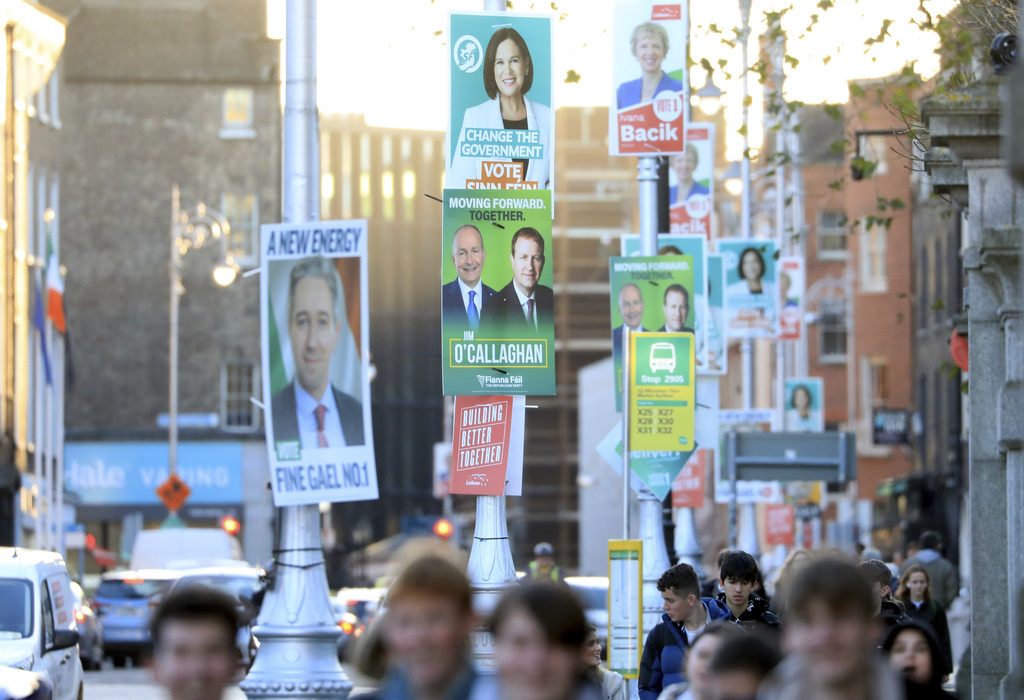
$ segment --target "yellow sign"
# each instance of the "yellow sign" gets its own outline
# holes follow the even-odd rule
[[[638,679],[644,635],[642,603],[643,573],[642,540],[608,540],[609,568],[607,648],[608,668],[628,679]]]
[[[630,414],[630,451],[681,451],[692,450],[694,445],[695,375],[695,342],[693,333],[639,332],[630,334],[629,368],[630,374],[629,408]]]

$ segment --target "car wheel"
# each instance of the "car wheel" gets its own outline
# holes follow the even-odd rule
[[[120,654],[110,655],[113,664],[115,668],[124,668],[126,664],[126,657]]]

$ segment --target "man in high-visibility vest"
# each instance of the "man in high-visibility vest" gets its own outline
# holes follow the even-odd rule
[[[554,548],[550,543],[544,542],[539,542],[534,549],[534,560],[529,563],[529,580],[536,581],[549,581],[562,582],[563,578],[559,567],[555,564],[554,555]]]

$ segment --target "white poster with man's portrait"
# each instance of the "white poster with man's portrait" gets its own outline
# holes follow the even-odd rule
[[[377,499],[378,491],[370,408],[368,340],[367,247],[365,220],[263,225],[261,233],[261,314],[262,370],[266,438],[275,506]]]

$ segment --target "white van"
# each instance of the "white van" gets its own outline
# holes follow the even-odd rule
[[[182,569],[206,566],[249,566],[242,559],[242,549],[238,539],[218,528],[165,528],[141,531],[137,533],[132,549],[130,569]]]
[[[58,553],[20,548],[0,547],[0,630],[0,664],[45,675],[53,685],[55,700],[74,700],[82,697],[83,671],[78,650],[79,634],[75,620],[69,574],[63,558]]]

